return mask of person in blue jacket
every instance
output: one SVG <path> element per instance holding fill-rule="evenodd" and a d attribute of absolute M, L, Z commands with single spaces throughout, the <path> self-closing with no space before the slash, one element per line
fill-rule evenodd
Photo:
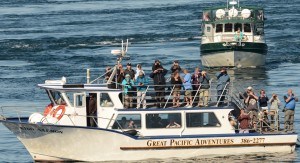
<path fill-rule="evenodd" d="M 286 103 L 284 108 L 285 116 L 284 126 L 285 132 L 291 131 L 289 132 L 294 132 L 294 126 L 293 128 L 294 118 L 294 112 L 296 104 L 296 100 L 297 102 L 298 100 L 294 95 L 292 91 L 292 89 L 289 89 L 286 96 L 284 96 L 284 99 Z"/>
<path fill-rule="evenodd" d="M 226 88 L 224 87 L 228 85 L 226 84 L 230 82 L 230 78 L 228 74 L 227 75 L 227 70 L 224 66 L 223 68 L 221 68 L 220 72 L 218 72 L 216 73 L 217 81 L 217 88 L 216 86 L 218 96 L 217 99 L 219 105 L 222 105 L 224 102 L 225 96 L 227 92 Z"/>
<path fill-rule="evenodd" d="M 143 104 L 143 109 L 146 109 L 146 98 L 145 100 L 146 93 L 148 82 L 148 80 L 145 76 L 143 71 L 140 71 L 138 76 L 137 77 L 135 81 L 135 85 L 137 85 L 137 109 L 141 108 L 140 107 L 140 104 Z"/>
<path fill-rule="evenodd" d="M 124 101 L 124 108 L 132 108 L 133 106 L 133 89 L 134 83 L 129 74 L 126 74 L 125 78 L 122 82 L 122 84 L 125 96 Z"/>

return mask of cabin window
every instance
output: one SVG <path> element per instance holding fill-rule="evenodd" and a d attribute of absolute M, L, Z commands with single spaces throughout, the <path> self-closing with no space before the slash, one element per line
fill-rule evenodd
<path fill-rule="evenodd" d="M 187 127 L 220 127 L 220 123 L 217 118 L 213 112 L 208 112 L 204 113 L 186 113 L 186 123 Z"/>
<path fill-rule="evenodd" d="M 112 127 L 112 129 L 140 129 L 141 127 L 141 115 L 139 114 L 119 114 L 116 119 Z"/>
<path fill-rule="evenodd" d="M 146 114 L 146 127 L 149 128 L 181 128 L 182 125 L 181 120 L 181 114 L 179 113 L 161 113 L 159 114 Z"/>
<path fill-rule="evenodd" d="M 247 24 L 244 24 L 244 32 L 251 32 L 251 25 L 249 23 L 245 23 Z"/>
<path fill-rule="evenodd" d="M 209 27 L 206 27 L 206 31 L 207 33 L 211 32 L 211 27 L 207 26 Z"/>
<path fill-rule="evenodd" d="M 75 100 L 75 107 L 85 106 L 84 102 L 83 104 L 83 98 L 84 100 L 85 96 L 84 94 L 75 94 L 77 93 L 74 94 Z"/>
<path fill-rule="evenodd" d="M 103 107 L 113 107 L 114 105 L 108 93 L 101 93 L 100 96 L 100 106 Z"/>
<path fill-rule="evenodd" d="M 223 24 L 217 24 L 216 27 L 216 33 L 224 32 L 223 31 Z"/>
<path fill-rule="evenodd" d="M 234 31 L 237 31 L 239 28 L 241 32 L 242 30 L 242 24 L 240 23 L 236 23 L 234 26 Z"/>
<path fill-rule="evenodd" d="M 55 102 L 56 105 L 66 105 L 66 103 L 63 98 L 61 92 L 54 91 L 50 91 L 51 96 Z"/>
<path fill-rule="evenodd" d="M 232 32 L 233 28 L 233 24 L 229 23 L 226 23 L 228 24 L 225 24 L 225 32 Z"/>

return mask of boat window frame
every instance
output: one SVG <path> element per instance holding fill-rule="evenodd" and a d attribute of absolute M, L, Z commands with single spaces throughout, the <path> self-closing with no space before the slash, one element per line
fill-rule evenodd
<path fill-rule="evenodd" d="M 100 92 L 99 95 L 99 106 L 103 108 L 111 108 L 115 106 L 115 105 L 112 99 L 109 92 Z M 108 96 L 110 101 L 106 101 L 109 102 L 113 103 L 111 104 L 113 105 L 109 106 L 102 105 L 104 101 L 101 100 L 103 96 L 102 94 L 107 94 L 107 96 Z"/>
<path fill-rule="evenodd" d="M 215 112 L 211 112 L 207 111 L 209 112 L 186 112 L 185 115 L 185 127 L 188 128 L 221 128 L 222 126 L 222 124 L 218 117 L 216 116 Z M 203 114 L 206 113 L 210 113 L 214 114 L 215 118 L 218 122 L 219 123 L 215 123 L 220 125 L 218 126 L 198 126 L 192 127 L 188 126 L 189 122 L 188 124 L 188 118 L 187 114 Z"/>
<path fill-rule="evenodd" d="M 234 28 L 234 27 L 233 23 L 225 23 L 224 26 L 224 33 L 232 33 Z M 231 25 L 231 31 L 226 31 L 226 25 Z"/>
<path fill-rule="evenodd" d="M 215 29 L 215 33 L 223 33 L 224 29 L 224 24 L 216 24 Z M 219 30 L 217 29 L 222 29 L 222 31 L 217 31 Z M 220 27 L 218 28 L 218 25 L 221 25 L 221 28 Z"/>
<path fill-rule="evenodd" d="M 183 117 L 181 112 L 165 112 L 167 113 L 163 112 L 164 113 L 159 112 L 161 113 L 146 113 L 145 116 L 145 128 L 148 130 L 152 130 L 167 129 L 182 129 L 183 127 L 183 121 L 182 117 Z M 180 125 L 180 127 L 173 127 L 167 128 L 167 127 L 170 123 L 171 119 L 169 119 L 169 115 L 168 116 L 168 123 L 165 123 L 167 124 L 163 126 L 165 127 L 159 127 L 155 128 L 151 127 L 146 127 L 149 125 L 147 124 L 148 120 L 147 115 L 153 115 L 155 114 L 177 114 L 181 117 L 177 119 L 180 119 L 180 122 L 176 121 L 174 121 Z"/>
<path fill-rule="evenodd" d="M 252 32 L 252 28 L 251 23 L 244 23 L 243 26 L 243 30 L 244 34 L 245 32 L 250 33 Z M 245 25 L 248 24 L 249 24 L 249 27 L 250 31 L 245 31 Z"/>
<path fill-rule="evenodd" d="M 119 113 L 121 114 L 117 114 L 111 123 L 111 129 L 118 130 L 127 130 L 131 128 L 123 128 L 119 122 L 116 121 L 118 121 L 118 117 L 120 116 L 129 115 L 139 115 L 140 120 L 139 127 L 138 129 L 138 125 L 135 126 L 137 127 L 132 130 L 139 130 L 143 129 L 143 125 L 142 120 L 143 122 L 142 114 L 140 113 Z M 128 123 L 130 122 L 130 119 L 126 120 L 128 119 L 125 120 L 129 122 L 125 122 Z M 115 123 L 117 128 L 115 128 L 114 129 Z M 121 118 L 120 122 L 122 120 Z M 117 127 L 122 127 L 120 128 Z M 136 122 L 135 124 L 137 124 Z"/>

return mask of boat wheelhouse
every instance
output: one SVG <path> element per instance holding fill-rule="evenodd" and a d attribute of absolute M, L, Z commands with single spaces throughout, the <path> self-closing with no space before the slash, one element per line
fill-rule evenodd
<path fill-rule="evenodd" d="M 268 48 L 265 40 L 264 29 L 264 23 L 265 19 L 264 14 L 264 9 L 260 7 L 252 7 L 240 6 L 239 3 L 234 0 L 223 7 L 217 7 L 205 9 L 203 10 L 202 25 L 201 55 L 202 65 L 206 67 L 220 67 L 224 66 L 229 67 L 251 67 L 264 66 L 265 64 L 266 56 Z"/>

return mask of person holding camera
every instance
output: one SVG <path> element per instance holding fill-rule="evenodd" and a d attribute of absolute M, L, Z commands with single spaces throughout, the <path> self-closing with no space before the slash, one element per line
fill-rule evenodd
<path fill-rule="evenodd" d="M 258 119 L 258 108 L 257 104 L 258 98 L 254 93 L 252 89 L 253 88 L 249 86 L 247 89 L 247 94 L 245 98 L 246 111 L 250 114 L 251 123 L 250 124 L 255 130 L 257 126 L 256 126 Z"/>
<path fill-rule="evenodd" d="M 123 72 L 126 74 L 124 75 L 129 74 L 132 80 L 135 80 L 134 76 L 135 78 L 135 71 L 132 69 L 131 64 L 132 63 L 127 63 L 127 69 Z"/>
<path fill-rule="evenodd" d="M 200 84 L 199 100 L 198 106 L 208 106 L 209 89 L 210 87 L 210 79 L 209 75 L 207 75 L 206 71 L 202 71 L 200 76 L 199 79 L 201 86 Z"/>
<path fill-rule="evenodd" d="M 297 97 L 295 97 L 292 91 L 292 89 L 289 89 L 286 96 L 284 96 L 284 99 L 286 103 L 284 109 L 285 116 L 284 125 L 284 131 L 286 132 L 291 131 L 289 132 L 294 132 L 294 125 L 293 127 L 294 119 L 294 112 L 296 104 L 296 101 L 298 101 Z"/>
<path fill-rule="evenodd" d="M 276 93 L 273 93 L 271 99 L 269 101 L 270 105 L 271 103 L 269 115 L 270 115 L 270 127 L 273 129 L 275 129 L 275 126 L 278 130 L 279 128 L 279 116 L 278 111 L 281 104 L 281 102 Z"/>
<path fill-rule="evenodd" d="M 183 80 L 182 80 L 185 91 L 185 98 L 187 105 L 186 103 L 185 107 L 190 108 L 192 108 L 192 90 L 191 75 L 188 71 L 189 70 L 185 69 L 183 71 L 184 73 Z"/>
<path fill-rule="evenodd" d="M 146 109 L 146 98 L 145 100 L 147 85 L 148 85 L 148 81 L 143 72 L 144 71 L 139 71 L 139 75 L 136 79 L 135 81 L 135 85 L 137 85 L 137 109 L 141 108 L 140 107 L 140 104 L 144 103 L 143 104 L 143 109 Z"/>
<path fill-rule="evenodd" d="M 260 92 L 259 101 L 258 99 L 259 103 L 259 107 L 263 110 L 268 110 L 268 103 L 269 99 L 266 94 L 264 89 L 261 89 Z"/>
<path fill-rule="evenodd" d="M 152 67 L 152 72 L 149 77 L 153 79 L 155 93 L 156 95 L 156 101 L 157 101 L 156 105 L 158 108 L 163 106 L 165 101 L 165 83 L 166 85 L 165 75 L 167 74 L 168 70 L 164 69 L 159 60 L 155 60 L 155 62 Z"/>
<path fill-rule="evenodd" d="M 225 97 L 225 96 L 227 92 L 226 88 L 225 88 L 230 81 L 230 78 L 228 74 L 227 75 L 227 70 L 224 66 L 223 68 L 221 68 L 220 72 L 218 72 L 216 73 L 217 81 L 217 88 L 216 86 L 218 96 L 217 99 L 218 103 L 219 101 L 218 105 L 222 105 L 224 103 Z"/>
<path fill-rule="evenodd" d="M 177 72 L 177 70 L 171 78 L 171 84 L 172 84 L 174 89 L 173 90 L 173 107 L 179 107 L 180 105 L 180 96 L 182 84 L 182 81 L 180 77 L 179 72 Z"/>
<path fill-rule="evenodd" d="M 170 70 L 171 70 L 172 76 L 176 71 L 180 73 L 181 69 L 180 64 L 179 66 L 179 61 L 178 60 L 174 60 L 173 64 Z"/>
<path fill-rule="evenodd" d="M 134 81 L 132 80 L 130 75 L 128 74 L 126 74 L 125 78 L 122 82 L 122 84 L 125 96 L 124 99 L 124 108 L 133 108 L 133 89 Z"/>

